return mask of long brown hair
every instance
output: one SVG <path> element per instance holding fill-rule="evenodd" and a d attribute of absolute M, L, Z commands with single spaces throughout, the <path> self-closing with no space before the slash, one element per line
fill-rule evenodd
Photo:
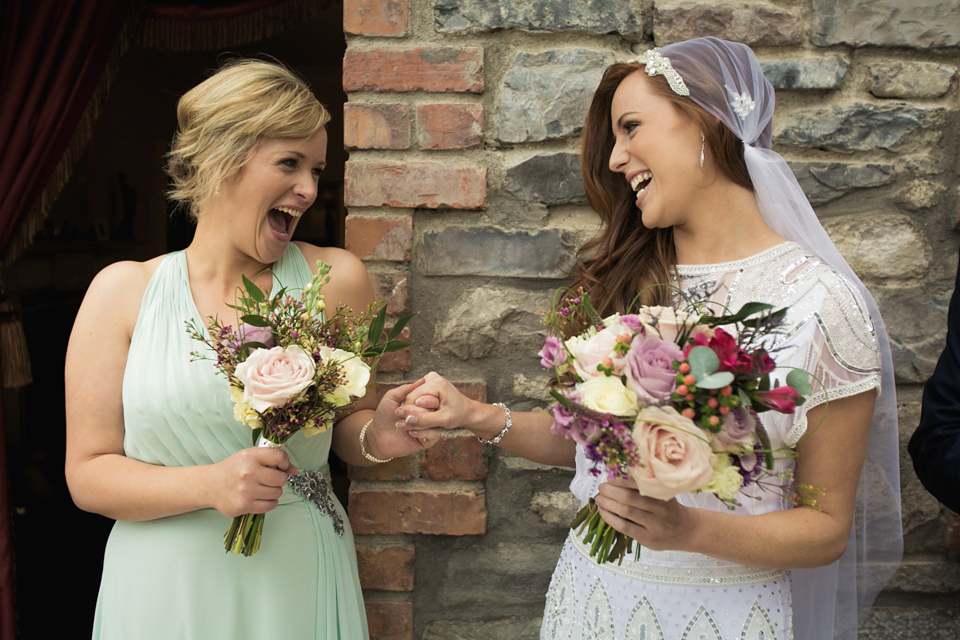
<path fill-rule="evenodd" d="M 670 273 L 677 267 L 672 228 L 649 229 L 643 226 L 635 205 L 635 194 L 621 174 L 612 172 L 608 166 L 615 139 L 611 125 L 611 107 L 614 94 L 625 77 L 644 68 L 638 63 L 617 63 L 606 69 L 590 105 L 581 139 L 580 163 L 588 202 L 601 218 L 601 230 L 578 250 L 577 259 L 579 272 L 572 289 L 582 287 L 590 294 L 592 303 L 601 316 L 632 311 L 639 305 L 669 304 L 670 294 L 668 288 L 650 286 L 670 282 Z M 643 77 L 649 81 L 657 94 L 669 100 L 681 115 L 702 132 L 705 144 L 720 174 L 740 186 L 753 190 L 743 155 L 743 143 L 727 127 L 688 98 L 675 94 L 662 76 L 649 77 L 644 72 Z M 698 82 L 698 86 L 717 84 L 717 91 L 724 91 L 714 79 L 705 76 L 686 80 Z"/>

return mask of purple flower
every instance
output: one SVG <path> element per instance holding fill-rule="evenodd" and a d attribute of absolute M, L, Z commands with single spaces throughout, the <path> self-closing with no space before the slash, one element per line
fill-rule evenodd
<path fill-rule="evenodd" d="M 632 331 L 643 334 L 645 331 L 642 327 L 641 319 L 635 314 L 629 314 L 620 316 L 620 322 Z"/>
<path fill-rule="evenodd" d="M 544 346 L 538 353 L 541 359 L 540 362 L 541 366 L 549 369 L 558 367 L 565 363 L 567 359 L 567 354 L 563 345 L 560 339 L 554 336 L 547 336 Z"/>
<path fill-rule="evenodd" d="M 239 326 L 233 333 L 234 334 L 223 342 L 231 351 L 235 351 L 239 347 L 244 344 L 252 342 L 257 342 L 262 344 L 268 349 L 274 346 L 274 339 L 273 332 L 271 327 L 257 327 L 244 323 Z"/>
<path fill-rule="evenodd" d="M 756 419 L 752 412 L 742 407 L 737 407 L 723 417 L 720 430 L 716 435 L 716 439 L 726 451 L 740 450 L 751 447 L 754 441 L 754 434 L 756 430 Z"/>
<path fill-rule="evenodd" d="M 654 401 L 668 399 L 676 387 L 676 372 L 673 367 L 673 361 L 683 360 L 683 353 L 675 343 L 651 336 L 645 338 L 639 335 L 632 341 L 630 349 L 624 357 L 626 384 L 639 398 Z"/>

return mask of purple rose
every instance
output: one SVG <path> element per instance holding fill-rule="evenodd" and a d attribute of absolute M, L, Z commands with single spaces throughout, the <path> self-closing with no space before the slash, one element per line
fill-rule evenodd
<path fill-rule="evenodd" d="M 668 399 L 676 388 L 676 373 L 672 363 L 677 360 L 683 360 L 682 350 L 674 343 L 651 336 L 645 338 L 639 335 L 632 341 L 630 349 L 624 357 L 626 380 L 626 386 L 637 394 L 638 398 L 650 401 L 656 401 Z"/>
<path fill-rule="evenodd" d="M 234 332 L 234 338 L 229 339 L 227 343 L 230 348 L 234 350 L 241 345 L 252 342 L 257 342 L 262 344 L 268 349 L 274 347 L 274 337 L 271 327 L 257 327 L 244 323 L 239 326 Z"/>
<path fill-rule="evenodd" d="M 716 440 L 725 451 L 740 451 L 753 448 L 754 436 L 756 429 L 756 419 L 749 410 L 739 407 L 732 410 L 722 418 L 721 429 L 716 435 Z"/>
<path fill-rule="evenodd" d="M 554 336 L 547 336 L 544 346 L 538 353 L 541 359 L 540 362 L 541 366 L 549 369 L 556 368 L 564 364 L 567 360 L 567 354 L 563 345 L 560 339 Z"/>
<path fill-rule="evenodd" d="M 629 314 L 620 316 L 620 322 L 632 331 L 636 333 L 645 333 L 640 318 L 635 314 Z"/>

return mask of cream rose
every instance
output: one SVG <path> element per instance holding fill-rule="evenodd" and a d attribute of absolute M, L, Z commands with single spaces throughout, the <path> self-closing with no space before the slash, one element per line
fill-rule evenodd
<path fill-rule="evenodd" d="M 676 343 L 677 339 L 684 327 L 690 327 L 689 336 L 695 335 L 699 332 L 709 331 L 708 327 L 701 325 L 696 325 L 700 317 L 699 315 L 667 307 L 657 306 L 645 306 L 640 311 L 638 315 L 641 323 L 647 331 L 659 336 L 663 340 Z"/>
<path fill-rule="evenodd" d="M 637 395 L 625 386 L 618 376 L 601 376 L 588 380 L 577 387 L 577 392 L 583 405 L 590 409 L 619 416 L 632 416 L 637 414 Z"/>
<path fill-rule="evenodd" d="M 620 323 L 616 323 L 584 339 L 582 338 L 567 340 L 567 348 L 573 357 L 573 363 L 576 373 L 584 380 L 596 377 L 605 377 L 606 374 L 596 368 L 608 358 L 614 375 L 621 375 L 623 368 L 623 356 L 615 353 L 618 338 L 626 332 L 628 340 L 631 332 L 626 331 Z"/>
<path fill-rule="evenodd" d="M 639 464 L 628 470 L 630 476 L 637 484 L 642 495 L 663 500 L 671 499 L 677 495 L 702 489 L 710 482 L 718 458 L 711 449 L 709 435 L 671 407 L 650 406 L 643 409 L 636 419 L 633 435 L 638 450 Z"/>
<path fill-rule="evenodd" d="M 264 427 L 259 414 L 246 403 L 243 398 L 243 390 L 238 387 L 231 385 L 230 389 L 231 395 L 231 399 L 235 402 L 234 409 L 234 416 L 237 421 L 247 425 L 253 429 L 258 429 Z"/>
<path fill-rule="evenodd" d="M 292 345 L 287 347 L 275 347 L 268 349 L 256 348 L 245 361 L 237 366 L 235 374 L 243 385 L 243 402 L 256 411 L 261 413 L 271 408 L 284 405 L 314 382 L 315 365 L 311 356 L 299 346 Z"/>
<path fill-rule="evenodd" d="M 334 362 L 340 369 L 343 379 L 340 386 L 331 393 L 326 395 L 325 399 L 337 406 L 343 406 L 365 395 L 371 372 L 369 365 L 353 353 L 339 349 L 332 349 L 323 345 L 319 349 L 320 361 L 325 363 Z"/>
<path fill-rule="evenodd" d="M 732 464 L 729 455 L 723 454 L 717 456 L 718 462 L 710 481 L 704 490 L 711 493 L 715 493 L 721 500 L 728 501 L 732 501 L 740 489 L 743 483 L 743 478 L 740 473 L 738 468 Z"/>

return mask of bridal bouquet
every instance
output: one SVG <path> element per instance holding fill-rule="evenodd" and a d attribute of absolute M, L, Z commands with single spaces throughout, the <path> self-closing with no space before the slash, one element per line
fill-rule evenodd
<path fill-rule="evenodd" d="M 208 328 L 187 322 L 187 333 L 209 348 L 191 353 L 193 359 L 213 359 L 216 369 L 229 380 L 235 419 L 251 427 L 255 446 L 280 447 L 296 432 L 303 431 L 307 437 L 320 433 L 331 427 L 338 409 L 365 395 L 371 370 L 383 354 L 410 346 L 396 339 L 413 314 L 400 318 L 389 332 L 385 333 L 386 304 L 375 304 L 358 316 L 351 315 L 351 309 L 340 306 L 328 319 L 322 289 L 329 280 L 329 265 L 318 261 L 318 272 L 296 297 L 284 286 L 268 297 L 245 275 L 233 309 L 237 310 L 238 326 L 224 325 L 216 318 L 211 318 Z M 225 549 L 230 552 L 251 556 L 259 549 L 265 514 L 247 514 L 234 518 L 225 536 Z"/>
<path fill-rule="evenodd" d="M 549 409 L 554 419 L 552 432 L 572 439 L 584 447 L 586 456 L 597 464 L 591 473 L 612 478 L 633 478 L 641 495 L 666 500 L 687 492 L 709 492 L 732 508 L 741 489 L 773 474 L 773 450 L 757 414 L 767 410 L 791 413 L 811 391 L 808 373 L 797 369 L 789 371 L 783 384 L 770 378 L 776 366 L 766 347 L 781 326 L 786 310 L 759 303 L 746 303 L 738 312 L 720 316 L 697 312 L 697 308 L 641 307 L 638 313 L 600 318 L 590 303 L 589 296 L 580 289 L 544 315 L 544 323 L 552 330 L 539 354 L 542 366 L 555 370 L 558 387 L 550 392 L 556 401 Z M 599 563 L 622 559 L 633 547 L 633 540 L 604 523 L 592 498 L 578 513 L 572 523 Z M 735 326 L 736 334 L 721 328 Z"/>

